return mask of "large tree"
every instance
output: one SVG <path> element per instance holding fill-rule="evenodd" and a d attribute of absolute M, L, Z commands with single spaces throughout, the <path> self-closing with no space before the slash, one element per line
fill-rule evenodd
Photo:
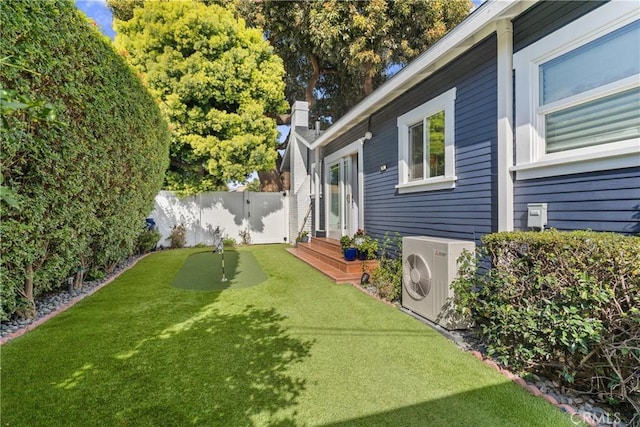
<path fill-rule="evenodd" d="M 287 96 L 293 98 L 304 97 L 315 109 L 316 113 L 336 119 L 387 79 L 390 68 L 402 66 L 426 49 L 462 20 L 471 10 L 470 0 L 370 0 L 356 1 L 332 0 L 318 1 L 236 0 L 237 11 L 253 25 L 263 28 L 266 36 L 284 62 L 287 73 Z"/>
<path fill-rule="evenodd" d="M 277 136 L 276 122 L 267 116 L 285 112 L 288 107 L 284 97 L 283 65 L 259 30 L 249 28 L 230 11 L 216 4 L 207 5 L 196 1 L 158 2 L 149 0 L 131 11 L 132 17 L 126 21 L 116 20 L 116 45 L 138 71 L 152 92 L 161 102 L 161 106 L 172 126 L 171 163 L 167 176 L 167 188 L 189 193 L 223 188 L 228 181 L 244 181 L 252 172 L 272 169 L 275 165 Z"/>

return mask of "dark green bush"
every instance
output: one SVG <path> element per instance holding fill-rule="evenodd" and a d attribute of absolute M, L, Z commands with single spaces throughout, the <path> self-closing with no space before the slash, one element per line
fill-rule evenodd
<path fill-rule="evenodd" d="M 458 310 L 472 317 L 488 347 L 488 352 L 509 368 L 537 371 L 572 384 L 583 390 L 606 394 L 611 402 L 625 402 L 640 411 L 640 237 L 584 231 L 562 232 L 551 230 L 542 233 L 528 232 L 498 233 L 484 236 L 482 248 L 475 261 L 468 254 L 463 261 L 459 278 L 453 284 Z M 488 269 L 480 268 L 479 263 L 488 258 L 493 266 Z"/>
<path fill-rule="evenodd" d="M 156 229 L 151 230 L 144 228 L 146 229 L 142 230 L 138 236 L 136 243 L 137 252 L 140 254 L 146 253 L 154 249 L 160 240 L 162 236 L 160 232 Z"/>
<path fill-rule="evenodd" d="M 1 265 L 2 273 L 0 318 L 5 319 L 21 308 L 26 315 L 33 313 L 33 297 L 58 285 L 79 269 L 108 271 L 134 251 L 141 223 L 153 207 L 154 196 L 160 188 L 168 160 L 169 131 L 156 103 L 133 72 L 113 49 L 111 44 L 75 7 L 71 0 L 34 1 L 28 0 L 13 0 L 0 6 L 1 36 L 0 88 L 3 92 L 0 164 L 2 169 L 3 192 L 8 191 L 17 203 L 17 207 L 2 205 L 1 240 Z"/>

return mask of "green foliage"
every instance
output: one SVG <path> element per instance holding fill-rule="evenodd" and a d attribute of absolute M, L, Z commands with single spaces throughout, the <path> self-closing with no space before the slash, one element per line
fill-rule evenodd
<path fill-rule="evenodd" d="M 170 242 L 172 248 L 182 248 L 186 246 L 186 228 L 184 224 L 177 224 L 172 227 L 172 231 L 169 237 Z"/>
<path fill-rule="evenodd" d="M 402 1 L 384 0 L 349 1 L 338 0 L 316 1 L 269 1 L 235 0 L 239 13 L 251 24 L 263 28 L 276 53 L 283 59 L 287 73 L 287 98 L 292 99 L 306 99 L 315 109 L 317 116 L 333 116 L 333 122 L 387 79 L 387 70 L 394 65 L 404 65 L 424 51 L 463 19 L 471 9 L 471 2 L 467 0 L 451 0 L 443 1 L 421 0 Z"/>
<path fill-rule="evenodd" d="M 244 182 L 252 172 L 275 168 L 277 136 L 276 122 L 265 115 L 284 112 L 289 108 L 284 97 L 283 64 L 258 30 L 247 28 L 242 20 L 237 20 L 231 12 L 220 6 L 185 0 L 173 2 L 146 2 L 143 7 L 134 8 L 132 20 L 116 22 L 116 45 L 128 60 L 140 73 L 158 100 L 172 127 L 171 162 L 166 178 L 166 187 L 184 193 L 222 189 L 230 181 Z"/>
<path fill-rule="evenodd" d="M 136 243 L 137 252 L 140 254 L 146 253 L 154 249 L 162 237 L 160 232 L 156 229 L 151 230 L 144 228 L 138 236 Z"/>
<path fill-rule="evenodd" d="M 243 245 L 247 245 L 251 244 L 251 238 L 250 231 L 247 229 L 243 229 L 239 231 L 239 236 L 241 240 L 241 244 Z"/>
<path fill-rule="evenodd" d="M 236 241 L 233 237 L 227 236 L 225 236 L 223 240 L 223 246 L 226 247 L 232 247 L 236 246 Z"/>
<path fill-rule="evenodd" d="M 488 346 L 488 351 L 505 365 L 517 369 L 533 369 L 574 384 L 580 388 L 607 394 L 614 400 L 626 402 L 639 411 L 640 385 L 638 370 L 640 363 L 640 237 L 586 231 L 562 232 L 552 230 L 541 233 L 526 232 L 498 233 L 484 236 L 478 263 L 489 258 L 492 263 L 491 269 L 484 269 L 473 261 L 470 253 L 465 255 L 461 264 L 461 274 L 452 286 L 456 294 L 456 304 L 460 312 L 471 316 Z"/>
<path fill-rule="evenodd" d="M 2 211 L 1 235 L 2 271 L 0 318 L 5 319 L 21 307 L 33 305 L 33 297 L 58 285 L 81 265 L 86 269 L 109 269 L 134 250 L 140 224 L 151 209 L 168 162 L 169 131 L 156 104 L 132 71 L 107 41 L 68 0 L 40 2 L 16 0 L 4 3 L 0 9 L 2 65 L 0 69 L 0 92 L 2 96 L 2 149 L 0 153 L 4 198 L 8 193 L 20 207 Z"/>
<path fill-rule="evenodd" d="M 366 259 L 371 260 L 376 259 L 379 246 L 378 241 L 369 235 L 364 235 L 360 237 L 354 237 L 353 241 L 358 252 L 366 254 Z"/>
<path fill-rule="evenodd" d="M 354 244 L 353 239 L 351 236 L 345 235 L 343 236 L 342 236 L 340 240 L 341 248 L 344 250 L 350 248 L 355 247 Z"/>
<path fill-rule="evenodd" d="M 391 301 L 395 301 L 400 297 L 402 282 L 402 260 L 401 256 L 402 248 L 402 237 L 397 231 L 393 237 L 388 233 L 385 234 L 382 244 L 380 259 L 380 266 L 373 271 L 371 277 L 371 283 L 376 287 L 381 298 Z"/>

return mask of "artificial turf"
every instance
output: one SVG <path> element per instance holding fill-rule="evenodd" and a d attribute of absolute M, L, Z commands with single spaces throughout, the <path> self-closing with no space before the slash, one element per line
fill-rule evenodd
<path fill-rule="evenodd" d="M 252 254 L 269 278 L 255 287 L 214 292 L 190 292 L 170 286 L 174 277 L 195 249 L 164 251 L 147 257 L 112 283 L 31 332 L 2 346 L 1 424 L 11 426 L 112 426 L 116 425 L 139 426 L 320 426 L 573 426 L 569 417 L 542 399 L 534 397 L 418 321 L 346 285 L 336 285 L 316 271 L 289 255 L 281 244 L 239 248 Z"/>
<path fill-rule="evenodd" d="M 266 280 L 267 277 L 256 261 L 251 252 L 245 251 L 228 250 L 214 253 L 210 249 L 194 253 L 189 255 L 182 266 L 173 279 L 172 286 L 181 289 L 204 291 L 219 291 L 244 288 L 254 286 Z"/>

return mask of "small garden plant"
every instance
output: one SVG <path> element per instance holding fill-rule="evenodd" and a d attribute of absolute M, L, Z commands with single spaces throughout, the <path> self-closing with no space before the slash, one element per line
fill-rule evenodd
<path fill-rule="evenodd" d="M 172 248 L 182 248 L 186 246 L 186 229 L 185 225 L 181 223 L 182 224 L 177 224 L 172 227 L 172 231 L 169 237 L 170 242 Z"/>
<path fill-rule="evenodd" d="M 399 299 L 401 293 L 402 279 L 402 260 L 401 256 L 402 250 L 402 237 L 398 232 L 392 237 L 389 233 L 385 233 L 382 245 L 380 259 L 380 266 L 372 272 L 371 282 L 376 288 L 380 297 L 389 301 L 395 301 Z"/>

